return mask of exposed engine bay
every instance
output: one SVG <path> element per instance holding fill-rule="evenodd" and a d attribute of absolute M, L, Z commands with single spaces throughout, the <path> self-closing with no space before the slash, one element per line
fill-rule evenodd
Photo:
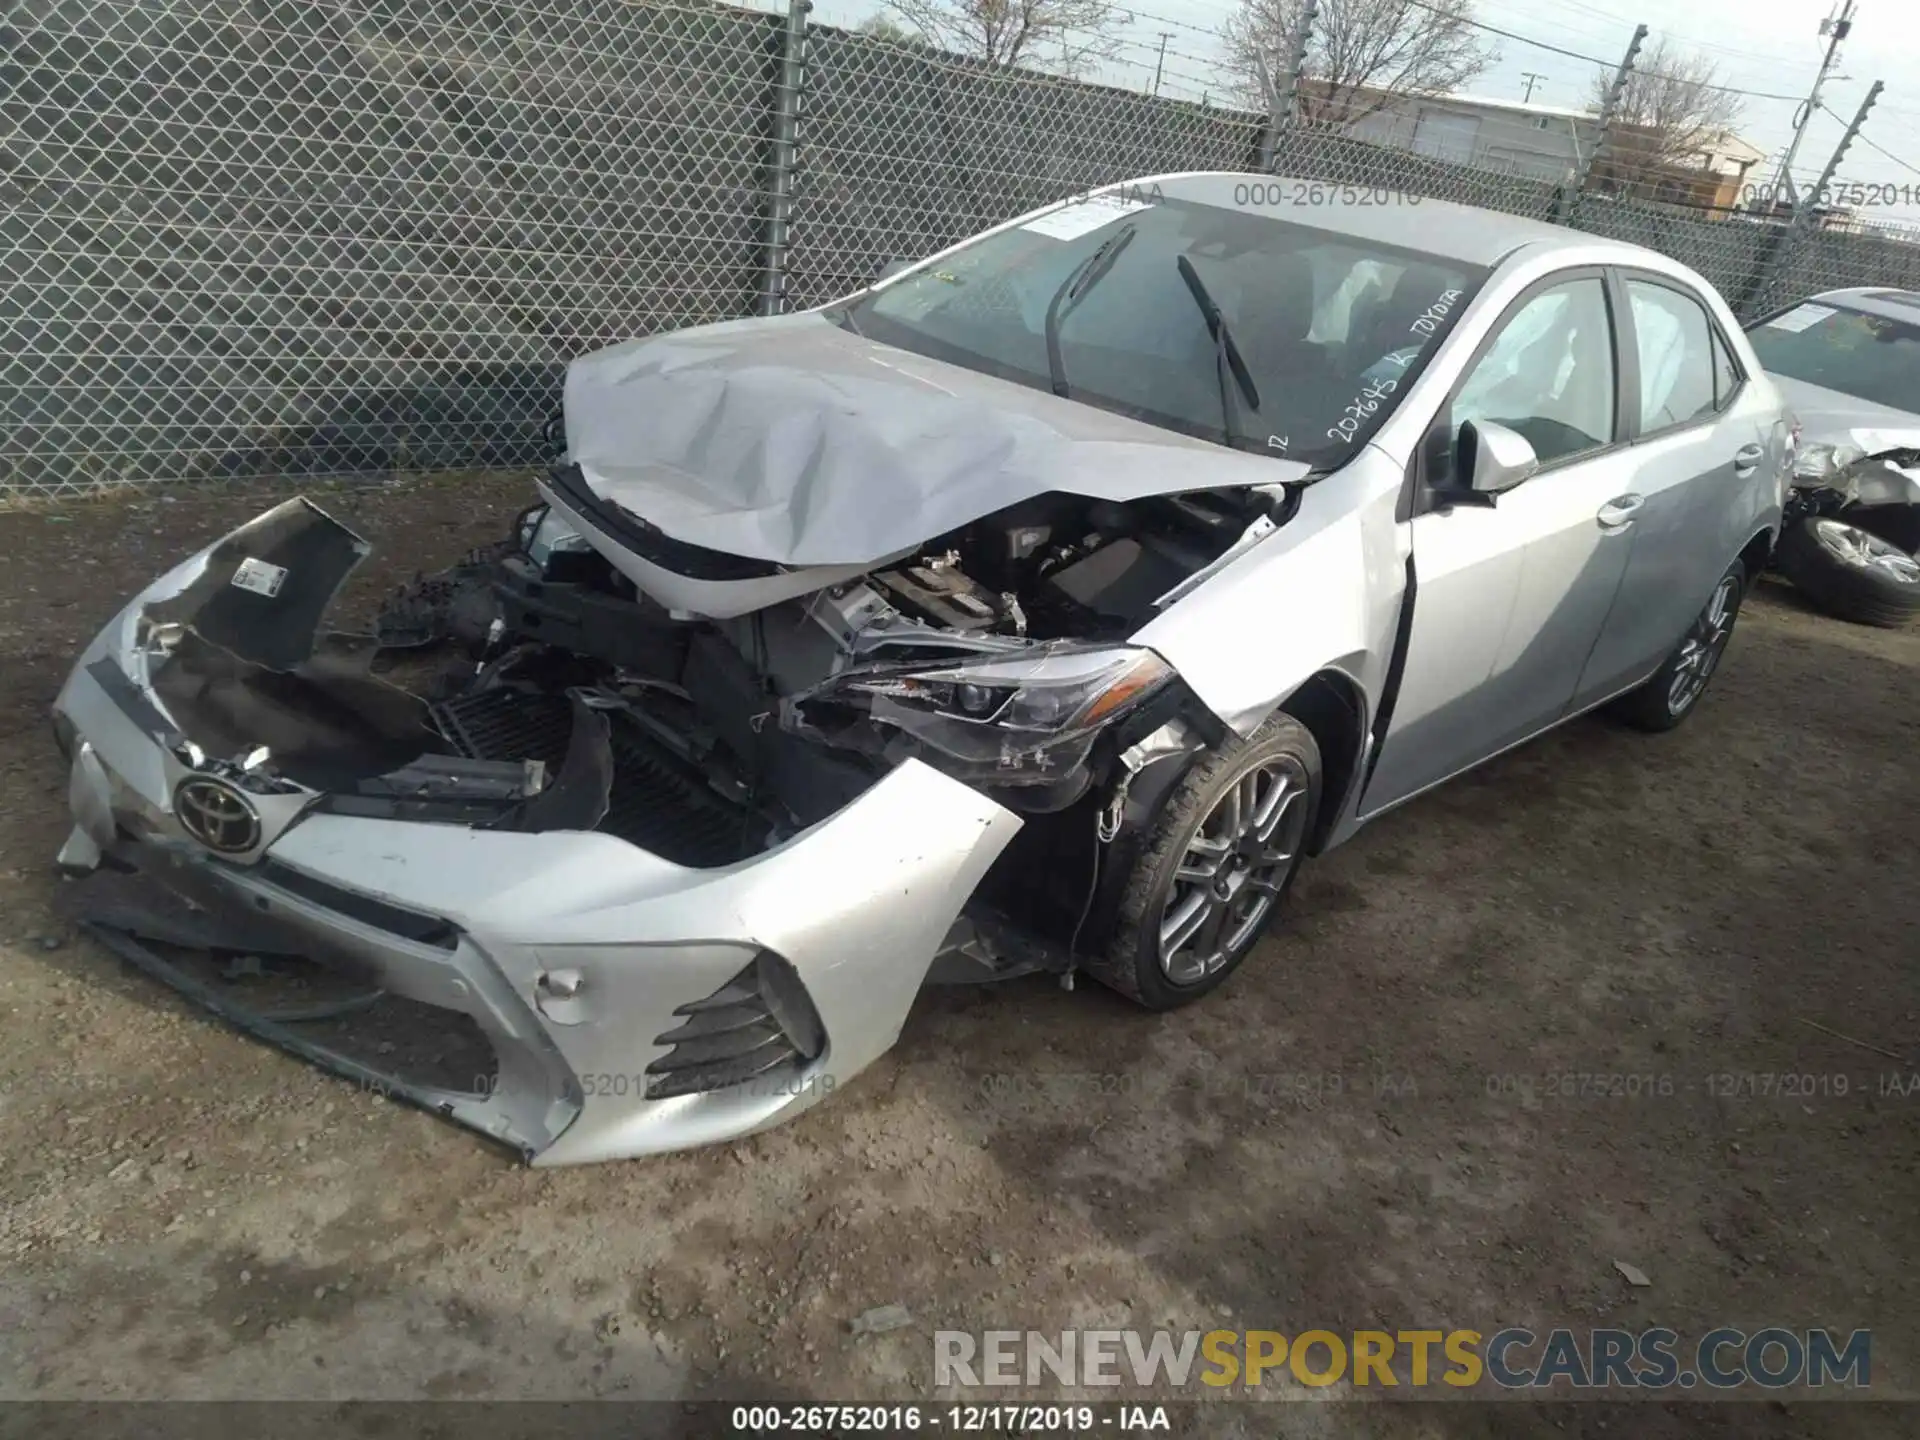
<path fill-rule="evenodd" d="M 1110 834 L 1120 823 L 1126 780 L 1142 764 L 1219 734 L 1165 661 L 1125 639 L 1219 560 L 1280 524 L 1291 496 L 1278 489 L 1161 495 L 1127 503 L 1048 494 L 978 520 L 874 569 L 743 614 L 714 618 L 664 607 L 610 560 L 607 536 L 588 533 L 548 498 L 518 515 L 506 540 L 439 574 L 418 577 L 388 601 L 369 640 L 327 636 L 307 655 L 251 639 L 244 661 L 196 627 L 176 628 L 156 682 L 204 755 L 240 754 L 239 736 L 261 737 L 245 778 L 249 788 L 314 787 L 324 811 L 521 830 L 600 829 L 684 866 L 719 867 L 752 857 L 839 810 L 905 758 L 916 757 L 1032 819 L 1049 818 L 1026 844 L 1056 850 L 1061 827 L 1091 866 L 1096 817 Z M 1000 898 L 1061 943 L 1088 876 L 1071 862 L 1040 867 L 1062 892 L 1036 907 L 1029 875 Z M 255 536 L 248 553 L 270 567 L 276 552 Z M 409 689 L 393 683 L 396 661 L 410 672 Z M 1157 747 L 1121 754 L 1157 730 Z"/>
<path fill-rule="evenodd" d="M 1214 567 L 1282 524 L 1298 494 L 1284 486 L 1156 495 L 1128 502 L 1047 493 L 980 519 L 859 574 L 812 584 L 822 572 L 765 565 L 739 583 L 801 592 L 718 618 L 664 605 L 623 570 L 629 551 L 596 526 L 644 524 L 611 504 L 569 514 L 562 466 L 501 542 L 401 588 L 382 609 L 371 636 L 316 631 L 320 617 L 367 546 L 315 507 L 291 501 L 229 536 L 179 588 L 133 612 L 123 654 L 94 666 L 102 685 L 148 684 L 166 712 L 152 716 L 152 732 L 184 765 L 244 791 L 262 824 L 219 851 L 251 861 L 309 812 L 525 832 L 601 831 L 683 867 L 720 868 L 757 856 L 840 811 L 909 757 L 920 760 L 1028 819 L 969 914 L 990 929 L 1014 917 L 1028 962 L 1071 968 L 1072 916 L 1084 914 L 1097 848 L 1131 827 L 1128 784 L 1143 767 L 1219 740 L 1225 731 L 1162 658 L 1127 638 Z M 714 552 L 668 552 L 687 571 L 713 565 Z"/>
<path fill-rule="evenodd" d="M 552 505 L 530 508 L 491 561 L 469 561 L 457 578 L 425 577 L 390 604 L 381 631 L 415 643 L 452 636 L 473 652 L 477 669 L 439 702 L 442 727 L 475 758 L 494 759 L 532 737 L 474 728 L 470 713 L 564 695 L 637 731 L 744 813 L 740 844 L 756 849 L 832 811 L 889 766 L 912 754 L 1026 812 L 1058 811 L 1088 791 L 1093 741 L 1107 719 L 1177 681 L 1152 652 L 1125 647 L 1125 636 L 1241 541 L 1272 529 L 1275 497 L 1237 491 L 1154 497 L 1126 504 L 1049 494 L 980 520 L 876 569 L 742 615 L 715 619 L 669 610 L 643 592 Z M 424 589 L 442 596 L 443 620 L 423 622 L 415 598 Z M 475 590 L 486 592 L 494 608 L 482 630 Z"/>

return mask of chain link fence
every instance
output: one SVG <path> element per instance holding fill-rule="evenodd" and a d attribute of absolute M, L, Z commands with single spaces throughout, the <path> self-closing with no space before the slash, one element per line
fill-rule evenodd
<path fill-rule="evenodd" d="M 1065 80 L 1026 70 L 971 61 L 923 47 L 815 26 L 809 38 L 792 248 L 786 262 L 787 298 L 795 307 L 819 304 L 867 284 L 888 260 L 924 256 L 1010 217 L 1086 188 L 1134 177 L 1188 170 L 1255 168 L 1264 125 L 1255 115 Z"/>
<path fill-rule="evenodd" d="M 766 118 L 776 70 L 779 19 L 736 9 L 630 5 L 617 0 L 342 0 L 23 0 L 8 11 L 0 73 L 0 494 L 59 494 L 168 481 L 514 465 L 532 458 L 570 356 L 635 334 L 743 314 L 764 260 Z"/>
<path fill-rule="evenodd" d="M 1024 210 L 1096 184 L 1184 169 L 1246 169 L 1459 201 L 1645 244 L 1692 264 L 1749 316 L 1816 290 L 1865 283 L 1920 288 L 1920 246 L 1893 234 L 1851 234 L 1588 193 L 1532 176 L 1459 164 L 1344 135 L 1272 128 L 1266 116 L 973 62 L 924 47 L 719 5 L 591 0 L 16 0 L 0 30 L 0 501 L 159 483 L 515 466 L 536 461 L 571 356 L 635 335 L 830 299 L 867 283 L 888 260 L 921 256 Z"/>

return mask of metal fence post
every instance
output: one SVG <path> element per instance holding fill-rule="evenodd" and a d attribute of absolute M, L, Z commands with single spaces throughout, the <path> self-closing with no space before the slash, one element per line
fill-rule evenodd
<path fill-rule="evenodd" d="M 805 81 L 805 51 L 810 0 L 789 0 L 783 35 L 779 75 L 774 96 L 773 129 L 768 191 L 769 209 L 758 313 L 768 316 L 783 314 L 785 307 L 786 274 L 793 204 L 792 192 L 801 97 Z"/>
<path fill-rule="evenodd" d="M 1580 157 L 1578 169 L 1571 185 L 1564 190 L 1557 218 L 1564 220 L 1570 217 L 1579 200 L 1583 196 L 1600 152 L 1606 143 L 1609 131 L 1623 96 L 1638 54 L 1649 32 L 1649 27 L 1643 23 L 1637 25 L 1627 50 L 1603 99 L 1592 142 L 1584 157 Z"/>
<path fill-rule="evenodd" d="M 1877 80 L 1872 83 L 1858 110 L 1837 144 L 1814 187 L 1795 209 L 1793 223 L 1797 226 L 1810 216 L 1825 194 L 1842 160 L 1883 90 L 1883 82 Z"/>
<path fill-rule="evenodd" d="M 1810 233 L 1815 210 L 1825 195 L 1844 156 L 1882 92 L 1883 82 L 1876 80 L 1870 87 L 1855 115 L 1832 152 L 1816 183 L 1800 198 L 1787 225 L 1757 272 L 1753 284 L 1742 298 L 1738 312 L 1744 320 L 1763 303 L 1789 260 Z"/>
<path fill-rule="evenodd" d="M 1317 17 L 1318 0 L 1304 0 L 1292 37 L 1286 72 L 1280 85 L 1276 87 L 1267 70 L 1264 59 L 1256 49 L 1254 57 L 1268 113 L 1261 141 L 1260 168 L 1265 174 L 1272 172 L 1279 130 L 1292 126 L 1294 104 L 1303 75 L 1307 50 L 1311 39 L 1313 23 Z"/>

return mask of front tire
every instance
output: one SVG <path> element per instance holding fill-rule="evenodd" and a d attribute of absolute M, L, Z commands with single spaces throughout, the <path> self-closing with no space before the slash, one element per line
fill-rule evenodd
<path fill-rule="evenodd" d="M 1312 734 L 1290 715 L 1275 715 L 1246 741 L 1232 740 L 1201 758 L 1177 784 L 1123 885 L 1116 921 L 1104 948 L 1081 962 L 1089 975 L 1152 1011 L 1170 1010 L 1196 1001 L 1225 982 L 1278 914 L 1299 866 L 1322 791 L 1322 761 Z"/>
<path fill-rule="evenodd" d="M 1721 578 L 1703 610 L 1657 672 L 1645 683 L 1613 703 L 1611 710 L 1620 719 L 1644 731 L 1659 732 L 1674 729 L 1693 712 L 1717 668 L 1736 621 L 1747 580 L 1744 563 L 1736 559 Z"/>
<path fill-rule="evenodd" d="M 1903 626 L 1920 614 L 1920 561 L 1889 541 L 1845 520 L 1814 516 L 1789 527 L 1780 540 L 1778 560 L 1780 571 L 1816 604 L 1841 619 L 1887 628 Z"/>

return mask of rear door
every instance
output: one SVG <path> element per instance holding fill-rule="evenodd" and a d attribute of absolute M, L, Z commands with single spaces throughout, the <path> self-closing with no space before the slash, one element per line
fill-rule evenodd
<path fill-rule="evenodd" d="M 1617 312 L 1623 316 L 1621 344 L 1632 469 L 1620 500 L 1630 508 L 1631 551 L 1619 594 L 1582 676 L 1573 705 L 1582 708 L 1632 686 L 1656 669 L 1700 612 L 1726 568 L 1745 544 L 1752 507 L 1743 497 L 1757 471 L 1770 463 L 1776 409 L 1762 387 L 1751 387 L 1710 309 L 1688 285 L 1667 277 L 1624 270 L 1612 276 Z"/>
<path fill-rule="evenodd" d="M 1608 506 L 1625 490 L 1622 416 L 1611 298 L 1602 270 L 1590 269 L 1550 277 L 1519 298 L 1494 327 L 1437 418 L 1428 449 L 1451 464 L 1461 424 L 1470 419 L 1495 421 L 1525 436 L 1540 461 L 1539 472 L 1489 505 L 1439 504 L 1414 515 L 1410 523 L 1417 587 L 1392 720 L 1361 809 L 1370 815 L 1546 727 L 1566 711 L 1626 570 L 1630 537 Z"/>

